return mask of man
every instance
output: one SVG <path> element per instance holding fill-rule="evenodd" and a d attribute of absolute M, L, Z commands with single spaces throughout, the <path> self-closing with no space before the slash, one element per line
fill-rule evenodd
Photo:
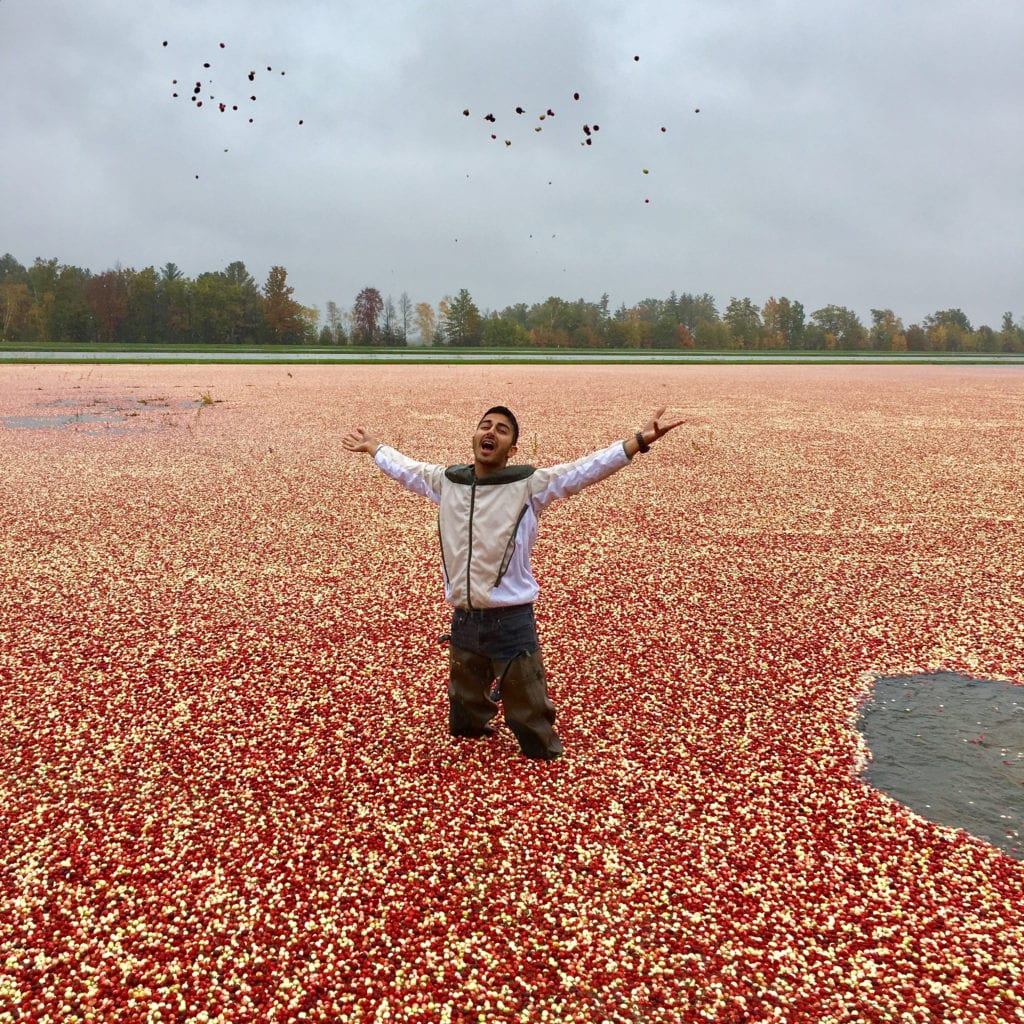
<path fill-rule="evenodd" d="M 473 463 L 446 467 L 418 462 L 383 444 L 363 428 L 352 430 L 341 441 L 347 451 L 369 453 L 379 468 L 403 486 L 439 505 L 438 523 L 446 600 L 454 607 L 450 640 L 449 725 L 452 736 L 481 737 L 495 733 L 491 723 L 498 709 L 491 686 L 497 678 L 506 721 L 525 756 L 548 761 L 557 758 L 564 748 L 553 726 L 556 713 L 548 695 L 533 609 L 539 589 L 530 567 L 530 555 L 536 539 L 539 514 L 553 501 L 573 494 L 621 469 L 652 443 L 684 421 L 662 422 L 663 407 L 634 436 L 574 461 L 545 468 L 508 464 L 516 452 L 519 428 L 515 415 L 503 405 L 486 410 L 472 438 Z"/>

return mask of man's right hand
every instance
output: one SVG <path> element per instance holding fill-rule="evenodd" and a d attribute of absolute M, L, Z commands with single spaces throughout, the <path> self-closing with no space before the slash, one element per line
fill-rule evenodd
<path fill-rule="evenodd" d="M 355 428 L 342 438 L 342 444 L 345 449 L 352 452 L 361 452 L 374 455 L 381 443 L 364 428 Z"/>

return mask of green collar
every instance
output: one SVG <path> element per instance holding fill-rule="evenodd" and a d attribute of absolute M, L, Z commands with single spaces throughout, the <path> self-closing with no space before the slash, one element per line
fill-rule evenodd
<path fill-rule="evenodd" d="M 466 485 L 471 485 L 475 484 L 481 486 L 503 484 L 522 480 L 527 478 L 535 472 L 535 467 L 528 465 L 519 465 L 507 466 L 484 477 L 479 478 L 475 477 L 474 468 L 471 464 L 459 464 L 448 467 L 445 471 L 446 478 L 454 483 Z"/>

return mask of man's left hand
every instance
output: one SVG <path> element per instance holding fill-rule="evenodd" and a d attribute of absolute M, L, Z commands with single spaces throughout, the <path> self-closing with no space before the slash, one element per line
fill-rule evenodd
<path fill-rule="evenodd" d="M 641 431 L 645 442 L 649 444 L 660 438 L 665 434 L 686 422 L 683 418 L 669 422 L 663 419 L 666 410 L 664 406 L 655 411 L 651 418 L 643 427 Z"/>

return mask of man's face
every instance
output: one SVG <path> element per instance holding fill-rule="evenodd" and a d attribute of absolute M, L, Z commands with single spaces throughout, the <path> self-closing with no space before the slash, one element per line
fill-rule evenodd
<path fill-rule="evenodd" d="M 513 426 L 506 416 L 498 413 L 487 413 L 479 423 L 473 437 L 473 449 L 475 466 L 478 473 L 482 475 L 504 467 L 508 460 L 516 451 L 516 447 L 513 443 Z"/>

